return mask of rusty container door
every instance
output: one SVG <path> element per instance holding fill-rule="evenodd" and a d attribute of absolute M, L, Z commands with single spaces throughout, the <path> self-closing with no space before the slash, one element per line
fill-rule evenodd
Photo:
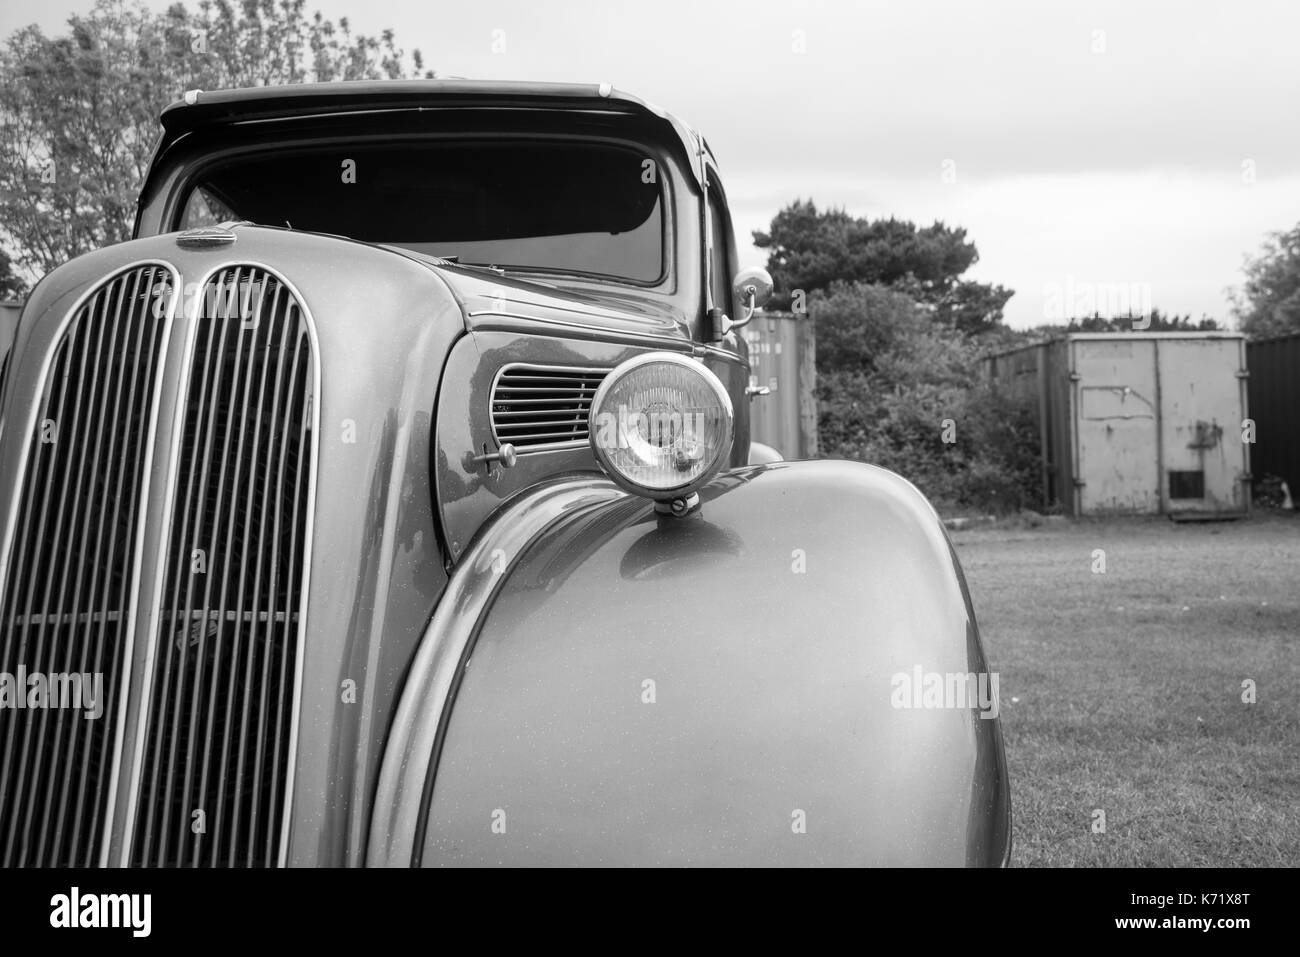
<path fill-rule="evenodd" d="M 1160 476 L 1157 456 L 1159 429 L 1159 387 L 1153 340 L 1131 336 L 1100 339 L 1072 337 L 1071 381 L 1076 385 L 1073 391 L 1075 438 L 1076 514 L 1153 513 L 1160 511 Z"/>
<path fill-rule="evenodd" d="M 805 316 L 786 313 L 759 313 L 741 332 L 747 342 L 751 366 L 750 387 L 754 390 L 768 390 L 765 394 L 755 393 L 750 402 L 751 440 L 773 447 L 787 460 L 814 458 L 817 454 L 817 420 L 815 400 L 815 356 L 814 323 Z"/>
<path fill-rule="evenodd" d="M 1244 378 L 1244 341 L 1239 337 L 1153 339 L 1157 354 L 1161 404 L 1161 459 L 1163 467 L 1164 510 L 1170 513 L 1189 512 L 1239 513 L 1248 510 L 1248 491 L 1245 486 L 1248 447 L 1243 443 L 1242 421 L 1246 418 Z"/>

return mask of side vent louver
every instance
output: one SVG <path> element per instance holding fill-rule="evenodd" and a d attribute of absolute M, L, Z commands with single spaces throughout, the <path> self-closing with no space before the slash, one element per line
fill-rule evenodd
<path fill-rule="evenodd" d="M 511 443 L 521 452 L 542 451 L 583 446 L 588 440 L 588 416 L 593 396 L 609 370 L 514 364 L 502 368 L 494 384 L 491 411 L 493 432 L 498 444 Z"/>

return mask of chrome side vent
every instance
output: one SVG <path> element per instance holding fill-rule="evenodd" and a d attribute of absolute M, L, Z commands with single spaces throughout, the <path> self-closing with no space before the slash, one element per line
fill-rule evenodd
<path fill-rule="evenodd" d="M 594 394 L 609 370 L 601 369 L 511 364 L 500 369 L 493 387 L 491 414 L 493 433 L 498 444 L 510 443 L 520 452 L 534 452 L 582 446 L 588 442 L 588 415 Z"/>
<path fill-rule="evenodd" d="M 131 853 L 132 864 L 154 866 L 273 866 L 281 861 L 290 770 L 309 535 L 309 499 L 313 485 L 316 362 L 308 319 L 293 292 L 269 271 L 253 266 L 231 266 L 216 273 L 204 287 L 192 348 L 177 458 L 167 551 Z M 196 813 L 201 813 L 204 827 L 196 834 Z"/>
<path fill-rule="evenodd" d="M 18 488 L 0 497 L 12 523 L 0 556 L 8 559 L 0 594 L 0 671 L 11 676 L 58 676 L 80 708 L 70 707 L 61 692 L 61 707 L 14 709 L 12 700 L 0 710 L 0 863 L 4 866 L 95 866 L 100 855 L 114 755 L 114 741 L 136 584 L 133 557 L 137 540 L 157 372 L 165 337 L 167 298 L 177 285 L 170 270 L 158 263 L 129 267 L 101 284 L 75 309 L 51 350 L 30 435 L 20 435 L 19 404 L 6 426 L 6 442 L 26 442 L 25 464 Z M 90 707 L 86 692 L 94 692 L 98 674 L 100 698 Z M 30 701 L 25 681 L 20 693 Z"/>

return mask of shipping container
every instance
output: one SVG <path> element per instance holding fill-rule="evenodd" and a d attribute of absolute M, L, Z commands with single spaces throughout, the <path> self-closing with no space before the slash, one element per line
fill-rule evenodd
<path fill-rule="evenodd" d="M 782 312 L 759 312 L 740 332 L 748 346 L 751 366 L 750 387 L 751 440 L 773 447 L 786 460 L 815 458 L 818 454 L 817 427 L 814 323 L 807 315 Z"/>
<path fill-rule="evenodd" d="M 985 372 L 998 388 L 1032 403 L 1037 408 L 1043 506 L 1076 515 L 1161 513 L 1175 516 L 1244 514 L 1249 508 L 1250 443 L 1245 428 L 1247 408 L 1244 336 L 1237 333 L 1217 332 L 1117 333 L 1077 333 L 985 357 Z"/>
<path fill-rule="evenodd" d="M 1250 416 L 1255 425 L 1255 443 L 1252 449 L 1252 470 L 1256 479 L 1278 478 L 1286 482 L 1293 500 L 1300 501 L 1300 331 L 1289 335 L 1249 342 L 1247 346 L 1248 389 Z"/>

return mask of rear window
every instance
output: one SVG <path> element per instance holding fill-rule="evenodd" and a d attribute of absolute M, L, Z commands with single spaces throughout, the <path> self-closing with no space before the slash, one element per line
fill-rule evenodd
<path fill-rule="evenodd" d="M 654 161 L 634 150 L 603 145 L 464 141 L 386 146 L 334 146 L 261 154 L 227 162 L 198 177 L 187 196 L 178 229 L 233 219 L 340 235 L 484 265 L 611 276 L 643 283 L 657 282 L 664 273 L 665 244 L 662 188 Z"/>

